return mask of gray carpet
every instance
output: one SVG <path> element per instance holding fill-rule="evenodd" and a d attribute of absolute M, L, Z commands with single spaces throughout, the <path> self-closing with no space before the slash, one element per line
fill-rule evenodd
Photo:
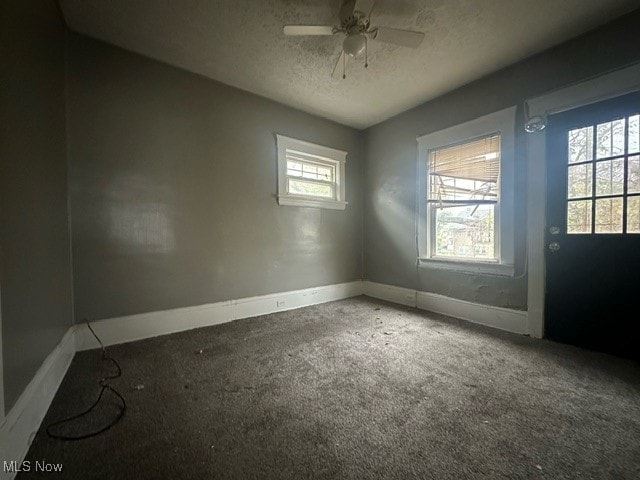
<path fill-rule="evenodd" d="M 361 297 L 110 347 L 108 352 L 120 361 L 124 375 L 113 383 L 125 396 L 129 407 L 120 424 L 98 437 L 78 442 L 52 441 L 41 429 L 26 458 L 63 464 L 63 474 L 48 474 L 46 478 L 93 479 L 179 479 L 212 478 L 257 479 L 348 478 L 352 479 L 469 478 L 640 478 L 640 364 L 568 346 L 509 334 L 417 310 Z M 102 368 L 98 351 L 78 353 L 42 425 L 88 407 L 94 399 Z M 112 398 L 90 419 L 83 419 L 65 430 L 70 434 L 88 430 L 114 413 Z M 21 479 L 35 477 L 23 472 Z"/>

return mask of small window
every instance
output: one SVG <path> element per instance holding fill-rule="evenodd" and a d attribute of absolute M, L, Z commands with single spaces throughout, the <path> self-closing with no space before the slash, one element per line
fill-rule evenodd
<path fill-rule="evenodd" d="M 431 220 L 431 258 L 448 257 L 463 259 L 498 261 L 498 255 L 496 238 L 497 228 L 497 209 L 499 201 L 500 157 L 500 134 L 496 133 L 460 144 L 434 149 L 429 152 L 428 171 L 428 207 Z"/>
<path fill-rule="evenodd" d="M 295 139 L 277 135 L 278 157 L 278 205 L 314 207 L 336 209 L 345 209 L 347 203 L 345 199 L 345 172 L 346 152 L 323 146 Z"/>

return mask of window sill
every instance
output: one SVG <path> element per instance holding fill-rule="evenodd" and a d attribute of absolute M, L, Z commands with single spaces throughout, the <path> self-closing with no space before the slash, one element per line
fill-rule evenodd
<path fill-rule="evenodd" d="M 463 273 L 479 274 L 500 276 L 513 277 L 515 272 L 514 265 L 488 261 L 487 262 L 458 259 L 430 258 L 420 258 L 419 261 L 420 266 L 425 266 L 432 268 L 455 271 Z"/>
<path fill-rule="evenodd" d="M 318 199 L 306 197 L 290 195 L 279 195 L 277 198 L 278 204 L 282 206 L 292 206 L 309 207 L 330 209 L 339 210 L 345 210 L 346 206 L 349 203 L 330 199 Z"/>

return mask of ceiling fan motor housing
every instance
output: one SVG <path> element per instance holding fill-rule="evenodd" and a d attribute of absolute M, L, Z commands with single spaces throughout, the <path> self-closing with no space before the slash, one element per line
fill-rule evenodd
<path fill-rule="evenodd" d="M 339 15 L 340 23 L 341 27 L 346 29 L 353 21 L 357 19 L 354 14 L 355 0 L 345 0 L 342 5 Z"/>
<path fill-rule="evenodd" d="M 368 27 L 368 20 L 363 12 L 355 11 L 356 4 L 356 0 L 345 0 L 341 8 L 339 15 L 341 29 L 348 35 L 352 35 L 362 33 L 366 31 Z"/>

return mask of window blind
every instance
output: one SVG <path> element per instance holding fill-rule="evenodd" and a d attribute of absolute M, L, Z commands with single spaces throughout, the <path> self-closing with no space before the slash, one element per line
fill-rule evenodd
<path fill-rule="evenodd" d="M 429 155 L 429 201 L 436 202 L 465 201 L 492 202 L 497 201 L 500 172 L 500 134 L 492 135 L 458 145 L 445 147 L 431 151 Z"/>

